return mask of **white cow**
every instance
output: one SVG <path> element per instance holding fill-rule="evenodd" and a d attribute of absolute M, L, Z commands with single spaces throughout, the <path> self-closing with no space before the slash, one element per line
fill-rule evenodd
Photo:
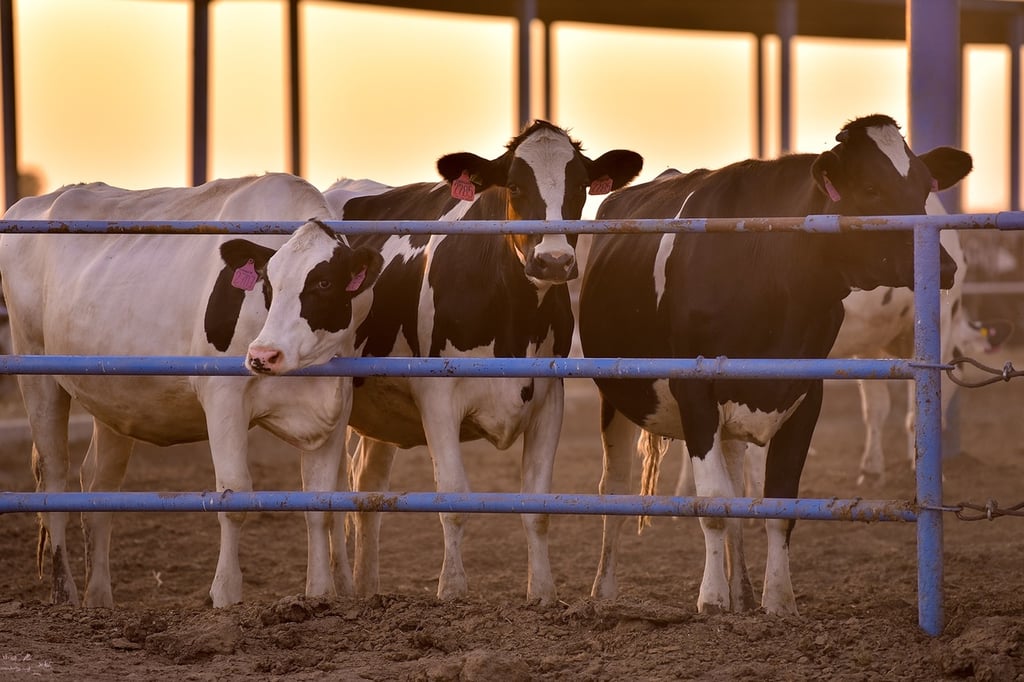
<path fill-rule="evenodd" d="M 7 234 L 0 237 L 0 269 L 16 354 L 242 356 L 266 319 L 272 289 L 263 273 L 271 248 L 287 242 L 287 235 L 254 237 L 266 250 L 252 257 L 244 240 L 212 235 L 58 235 Z M 257 424 L 301 451 L 303 490 L 335 490 L 351 401 L 351 378 L 293 378 L 150 376 L 23 376 L 19 379 L 33 435 L 33 467 L 39 492 L 66 491 L 69 466 L 67 424 L 72 397 L 94 416 L 94 433 L 80 474 L 83 491 L 119 490 L 136 439 L 161 445 L 210 440 L 218 490 L 250 491 L 253 487 L 247 463 L 247 431 Z M 64 187 L 48 195 L 21 199 L 4 216 L 10 220 L 171 220 L 299 220 L 332 217 L 321 192 L 303 180 L 283 173 L 217 181 L 193 188 L 163 188 L 133 191 L 98 183 Z M 308 534 L 307 596 L 336 594 L 330 563 L 336 561 L 344 591 L 352 591 L 351 573 L 343 545 L 331 546 L 330 513 L 306 513 Z M 327 337 L 339 350 L 347 347 L 337 339 L 351 333 L 369 311 L 371 286 L 380 268 L 381 256 L 370 249 L 343 249 L 337 264 L 349 272 L 351 318 L 342 329 L 305 329 L 307 337 Z M 86 606 L 113 605 L 109 571 L 110 513 L 83 513 L 87 550 Z M 215 608 L 242 600 L 242 576 L 237 556 L 242 513 L 220 513 L 220 555 L 210 593 Z M 47 538 L 53 559 L 53 601 L 80 603 L 67 557 L 65 512 L 41 514 L 40 572 Z M 273 291 L 274 300 L 285 299 L 294 292 Z"/>

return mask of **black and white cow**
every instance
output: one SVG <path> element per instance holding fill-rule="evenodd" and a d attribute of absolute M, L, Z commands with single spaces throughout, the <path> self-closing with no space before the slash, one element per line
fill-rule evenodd
<path fill-rule="evenodd" d="M 843 320 L 843 298 L 853 289 L 913 285 L 912 235 L 906 232 L 849 232 L 837 234 L 777 233 L 736 233 L 594 236 L 580 301 L 580 331 L 584 353 L 590 357 L 641 357 L 826 358 Z M 798 216 L 824 212 L 847 215 L 922 214 L 930 191 L 950 186 L 970 171 L 970 156 L 952 148 L 939 148 L 918 157 L 910 151 L 892 118 L 876 115 L 849 122 L 837 136 L 838 145 L 819 155 L 793 155 L 770 161 L 748 160 L 719 169 L 670 174 L 611 195 L 598 210 L 599 219 L 632 218 Z M 640 430 L 687 441 L 699 496 L 732 497 L 740 492 L 745 443 L 770 444 L 764 491 L 765 497 L 794 498 L 822 399 L 821 380 L 618 380 L 596 380 L 603 401 L 601 414 L 605 467 L 599 490 L 607 495 L 628 493 L 631 462 Z M 699 611 L 736 610 L 753 607 L 753 594 L 743 558 L 738 519 L 701 518 L 706 544 L 705 570 L 698 598 Z M 793 524 L 786 520 L 768 520 L 768 558 L 761 606 L 771 613 L 796 612 L 789 570 L 788 545 Z M 623 517 L 607 517 L 594 596 L 615 597 L 616 544 Z M 950 257 L 942 252 L 942 287 L 950 287 L 955 269 Z"/>
<path fill-rule="evenodd" d="M 0 237 L 0 268 L 16 354 L 241 356 L 264 324 L 271 296 L 277 307 L 307 305 L 263 273 L 272 248 L 286 242 L 287 236 L 255 236 L 263 251 L 245 247 L 252 242 L 211 235 L 54 235 L 6 234 Z M 135 439 L 161 445 L 210 440 L 217 490 L 252 490 L 247 460 L 248 429 L 258 425 L 301 451 L 303 489 L 332 491 L 336 484 L 351 401 L 351 378 L 295 378 L 151 376 L 23 376 L 19 379 L 33 435 L 33 465 L 38 491 L 59 492 L 68 488 L 68 418 L 72 398 L 95 417 L 92 440 L 80 473 L 83 491 L 120 490 Z M 48 195 L 22 199 L 4 214 L 9 220 L 166 220 L 170 219 L 293 220 L 331 216 L 322 193 L 304 180 L 283 173 L 217 181 L 192 188 L 126 190 L 99 183 L 64 187 Z M 352 347 L 355 328 L 369 311 L 371 286 L 381 266 L 381 255 L 368 248 L 351 249 L 338 240 L 330 266 L 332 275 L 343 273 L 344 305 L 338 304 L 329 323 L 292 328 L 293 340 L 311 354 L 329 346 L 323 360 Z M 352 591 L 351 574 L 344 546 L 331 546 L 329 513 L 307 513 L 308 538 L 307 595 L 335 594 L 331 550 L 343 590 Z M 86 606 L 113 605 L 109 567 L 110 513 L 83 513 L 87 556 Z M 242 599 L 242 575 L 237 554 L 243 513 L 221 514 L 220 554 L 210 593 L 216 608 Z M 44 543 L 48 538 L 53 566 L 54 601 L 80 603 L 67 556 L 66 513 L 41 514 L 40 571 Z M 322 230 L 312 222 L 292 237 Z"/>
<path fill-rule="evenodd" d="M 567 356 L 574 324 L 565 283 L 577 275 L 573 238 L 562 235 L 474 235 L 396 236 L 351 236 L 351 242 L 381 251 L 385 260 L 368 318 L 357 330 L 357 344 L 364 356 L 463 357 L 502 357 Z M 438 378 L 370 377 L 356 381 L 350 425 L 364 437 L 355 477 L 359 491 L 387 490 L 395 450 L 426 444 L 432 456 L 437 491 L 462 492 L 469 490 L 459 442 L 484 438 L 503 450 L 523 436 L 522 491 L 529 493 L 548 493 L 563 411 L 563 381 L 549 378 Z M 445 182 L 412 184 L 370 196 L 346 197 L 345 220 L 580 219 L 587 191 L 606 192 L 623 186 L 639 173 L 643 160 L 634 152 L 617 149 L 590 160 L 562 128 L 538 121 L 513 139 L 503 154 L 492 161 L 470 153 L 447 154 L 437 162 Z M 529 554 L 528 600 L 552 603 L 557 595 L 548 557 L 546 515 L 524 515 Z M 355 572 L 356 592 L 369 595 L 378 591 L 379 514 L 357 514 Z M 441 513 L 446 549 L 437 594 L 447 600 L 467 594 L 467 582 L 462 562 L 463 515 Z M 253 370 L 275 373 L 310 364 L 310 357 L 278 340 L 288 324 L 276 329 L 265 328 L 248 352 Z M 333 245 L 324 237 L 322 258 L 328 259 Z"/>
<path fill-rule="evenodd" d="M 843 300 L 844 320 L 830 354 L 834 358 L 868 358 L 909 357 L 913 352 L 914 301 L 911 289 L 885 286 L 870 290 L 855 290 Z M 1008 336 L 1010 329 L 1004 324 L 971 321 L 962 302 L 963 288 L 968 266 L 958 231 L 945 229 L 940 236 L 941 246 L 949 253 L 957 268 L 952 287 L 940 293 L 940 357 L 947 362 L 961 355 L 973 356 L 991 351 Z M 865 431 L 865 436 L 857 484 L 872 489 L 880 489 L 886 481 L 884 464 L 883 429 L 890 411 L 890 381 L 857 380 Z M 758 496 L 763 483 L 766 452 L 764 448 L 747 446 L 746 486 L 747 492 Z M 913 469 L 916 457 L 915 434 L 916 401 L 914 391 L 908 391 L 905 425 L 906 440 L 905 461 Z M 683 444 L 684 457 L 675 491 L 678 496 L 692 495 L 694 491 L 692 472 Z M 948 376 L 942 374 L 941 411 L 944 426 L 956 386 Z M 928 215 L 943 215 L 945 211 L 936 195 L 931 194 L 926 205 Z"/>

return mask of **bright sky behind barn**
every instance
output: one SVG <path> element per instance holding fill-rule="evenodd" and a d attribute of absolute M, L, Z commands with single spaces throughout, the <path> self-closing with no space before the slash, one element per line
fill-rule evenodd
<path fill-rule="evenodd" d="M 339 177 L 368 177 L 391 184 L 437 179 L 434 161 L 442 154 L 464 150 L 495 157 L 518 128 L 515 110 L 515 22 L 450 14 L 371 9 L 339 2 L 304 1 L 300 5 L 303 71 L 303 175 L 322 189 Z M 15 0 L 17 55 L 19 151 L 23 169 L 39 174 L 44 192 L 69 183 L 99 180 L 133 189 L 190 183 L 190 3 L 179 0 Z M 594 154 L 618 147 L 635 149 L 646 158 L 642 181 L 667 168 L 713 167 L 755 155 L 755 38 L 749 35 L 620 29 L 563 23 L 552 26 L 553 80 L 552 121 L 567 128 Z M 286 3 L 281 0 L 216 0 L 211 6 L 211 63 L 210 178 L 287 170 Z M 820 151 L 832 146 L 835 133 L 848 119 L 880 111 L 907 123 L 907 57 L 904 43 L 839 41 L 798 38 L 794 44 L 794 151 Z M 963 147 L 974 156 L 976 169 L 965 183 L 964 210 L 985 211 L 1007 209 L 1009 52 L 1006 48 L 969 46 L 965 55 Z M 768 119 L 768 156 L 778 154 L 777 121 Z M 768 40 L 766 64 L 775 64 L 778 43 Z M 777 106 L 777 86 L 767 102 L 769 112 Z"/>

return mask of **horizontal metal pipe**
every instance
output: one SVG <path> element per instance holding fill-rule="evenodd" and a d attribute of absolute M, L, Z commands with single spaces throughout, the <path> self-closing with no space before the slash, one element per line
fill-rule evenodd
<path fill-rule="evenodd" d="M 851 231 L 878 231 L 909 230 L 922 225 L 953 229 L 976 229 L 995 228 L 1003 230 L 1024 229 L 1024 211 L 991 213 L 943 215 L 877 216 L 812 215 L 808 217 L 648 219 L 622 220 L 534 221 L 323 221 L 335 231 L 346 234 L 452 234 L 607 233 L 744 232 L 783 232 L 802 231 L 824 233 Z M 305 221 L 197 221 L 1 220 L 0 233 L 181 234 L 291 234 Z"/>
<path fill-rule="evenodd" d="M 0 513 L 51 511 L 152 511 L 156 512 L 235 511 L 353 511 L 576 514 L 590 515 L 711 516 L 862 521 L 917 521 L 917 509 L 913 503 L 905 500 L 732 498 L 617 495 L 479 493 L 424 493 L 286 492 L 277 491 L 243 492 L 196 492 L 24 493 L 0 492 Z"/>
<path fill-rule="evenodd" d="M 335 358 L 326 363 L 294 372 L 288 376 L 381 376 L 496 377 L 519 376 L 589 378 L 619 378 L 772 379 L 776 378 L 829 379 L 912 379 L 917 365 L 904 359 L 734 359 L 724 358 L 656 359 L 630 358 L 390 358 Z M 0 355 L 0 374 L 127 375 L 250 376 L 241 357 L 141 356 Z"/>

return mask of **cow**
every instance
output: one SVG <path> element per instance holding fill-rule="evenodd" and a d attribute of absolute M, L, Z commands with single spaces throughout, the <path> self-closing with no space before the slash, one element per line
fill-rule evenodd
<path fill-rule="evenodd" d="M 862 358 L 909 357 L 913 352 L 914 309 L 913 293 L 907 288 L 880 287 L 874 290 L 852 292 L 844 301 L 845 318 L 831 353 L 832 357 L 858 357 Z M 1008 331 L 1000 326 L 970 321 L 962 301 L 963 285 L 967 275 L 967 260 L 958 232 L 944 229 L 940 237 L 941 245 L 952 257 L 957 267 L 953 286 L 940 294 L 940 357 L 947 362 L 963 355 L 972 356 L 989 351 L 1001 342 Z M 857 380 L 866 432 L 857 482 L 859 486 L 877 489 L 885 484 L 882 429 L 890 410 L 889 382 Z M 906 457 L 912 467 L 915 462 L 914 426 L 916 404 L 912 390 L 908 393 L 907 416 L 905 424 L 907 440 Z M 940 411 L 945 425 L 950 403 L 957 389 L 952 380 L 943 374 Z M 930 215 L 944 215 L 945 211 L 937 196 L 930 195 L 926 209 Z"/>
<path fill-rule="evenodd" d="M 72 235 L 6 234 L 0 237 L 0 268 L 16 354 L 242 356 L 265 321 L 270 300 L 288 306 L 292 291 L 274 290 L 265 277 L 268 255 L 241 256 L 240 241 L 217 235 Z M 253 376 L 23 376 L 18 378 L 33 436 L 32 462 L 38 491 L 59 493 L 68 487 L 67 423 L 72 398 L 94 417 L 93 436 L 80 472 L 83 491 L 120 490 L 135 440 L 163 445 L 210 440 L 217 490 L 252 491 L 247 461 L 247 432 L 256 424 L 301 451 L 303 490 L 332 491 L 336 486 L 351 398 L 351 378 L 260 378 Z M 333 218 L 321 192 L 299 177 L 277 173 L 253 177 L 215 180 L 194 188 L 123 189 L 100 183 L 65 186 L 49 194 L 20 200 L 3 216 L 9 220 L 297 220 Z M 383 259 L 370 248 L 348 248 L 341 239 L 332 266 L 347 273 L 352 284 L 344 294 L 350 317 L 314 331 L 335 348 L 351 346 L 355 329 L 369 310 L 372 286 Z M 352 592 L 351 572 L 344 546 L 331 546 L 329 513 L 308 512 L 307 596 L 336 594 L 331 565 L 335 561 L 342 591 Z M 113 605 L 109 565 L 110 513 L 83 513 L 87 560 L 86 606 Z M 210 593 L 213 606 L 222 607 L 242 600 L 242 575 L 238 558 L 239 535 L 244 513 L 220 513 L 220 553 Z M 80 604 L 69 563 L 66 541 L 67 513 L 41 513 L 39 557 L 41 576 L 45 543 L 49 543 L 53 574 L 52 597 L 56 603 Z M 287 242 L 287 235 L 253 237 L 268 250 Z"/>
<path fill-rule="evenodd" d="M 367 245 L 382 253 L 386 262 L 375 286 L 373 303 L 367 320 L 357 329 L 356 345 L 364 357 L 564 357 L 568 354 L 574 324 L 565 283 L 577 275 L 573 237 L 562 234 L 536 235 L 351 235 L 352 245 Z M 361 491 L 386 491 L 396 450 L 427 444 L 432 459 L 438 492 L 468 492 L 460 442 L 485 438 L 501 450 L 523 436 L 522 492 L 548 493 L 563 411 L 563 386 L 561 378 L 368 377 L 356 380 L 350 426 L 362 436 L 355 488 Z M 349 197 L 344 206 L 344 220 L 438 220 L 443 220 L 580 219 L 587 192 L 604 193 L 622 187 L 639 173 L 643 159 L 633 151 L 613 150 L 591 160 L 565 130 L 545 121 L 536 121 L 511 140 L 504 154 L 490 160 L 467 151 L 441 156 L 436 165 L 445 182 L 406 185 L 371 196 Z M 546 515 L 523 515 L 529 555 L 527 600 L 550 605 L 557 597 L 548 557 Z M 462 561 L 463 513 L 440 513 L 445 549 L 436 595 L 444 600 L 462 597 L 469 591 Z M 367 595 L 378 592 L 379 512 L 356 514 L 354 575 L 357 593 Z M 277 375 L 313 361 L 281 340 L 289 325 L 264 328 L 248 351 L 253 370 Z M 333 245 L 325 236 L 322 258 L 329 258 Z"/>
<path fill-rule="evenodd" d="M 595 235 L 581 292 L 579 333 L 587 357 L 645 357 L 826 358 L 843 320 L 843 300 L 853 289 L 913 285 L 913 238 L 908 232 L 845 231 L 831 234 L 775 233 L 645 234 Z M 784 216 L 830 213 L 844 215 L 923 214 L 928 193 L 959 181 L 971 168 L 970 156 L 945 146 L 916 157 L 909 149 L 896 124 L 889 116 L 873 115 L 851 121 L 837 134 L 837 146 L 820 154 L 793 154 L 769 161 L 747 160 L 716 170 L 664 173 L 653 181 L 615 192 L 598 208 L 598 219 Z M 628 493 L 632 457 L 640 432 L 687 441 L 699 496 L 734 497 L 740 491 L 745 443 L 770 446 L 763 495 L 775 498 L 797 498 L 799 480 L 822 400 L 822 380 L 596 379 L 601 399 L 601 425 L 604 465 L 599 492 L 612 495 Z M 701 613 L 753 608 L 753 593 L 743 558 L 739 519 L 701 518 L 707 556 L 697 604 Z M 797 611 L 789 570 L 788 549 L 793 521 L 767 520 L 768 554 L 761 606 L 771 614 L 791 614 Z M 622 517 L 605 517 L 601 555 L 592 594 L 600 599 L 616 596 L 615 562 Z M 944 250 L 941 254 L 941 287 L 951 286 L 955 265 Z M 656 485 L 656 455 L 645 458 L 645 494 Z"/>
<path fill-rule="evenodd" d="M 872 290 L 855 290 L 843 300 L 844 320 L 830 354 L 834 358 L 864 358 L 909 357 L 913 352 L 914 301 L 912 290 L 905 288 L 879 287 Z M 947 362 L 962 355 L 971 356 L 990 351 L 1004 341 L 1010 330 L 1000 322 L 977 322 L 969 319 L 962 301 L 962 292 L 967 273 L 967 260 L 958 231 L 943 230 L 940 237 L 941 244 L 957 267 L 952 287 L 940 293 L 941 358 Z M 890 411 L 889 382 L 857 380 L 866 435 L 856 485 L 871 489 L 880 489 L 885 483 L 883 444 L 883 428 Z M 747 495 L 758 496 L 763 483 L 765 456 L 764 448 L 747 447 L 746 486 Z M 916 452 L 914 430 L 916 410 L 915 396 L 911 390 L 908 394 L 906 426 L 907 462 L 914 467 Z M 684 456 L 675 490 L 677 496 L 692 495 L 694 491 L 692 472 L 683 444 Z M 942 375 L 941 409 L 944 426 L 956 387 L 948 376 Z M 927 199 L 926 208 L 929 215 L 944 215 L 945 211 L 937 196 L 933 194 Z"/>

